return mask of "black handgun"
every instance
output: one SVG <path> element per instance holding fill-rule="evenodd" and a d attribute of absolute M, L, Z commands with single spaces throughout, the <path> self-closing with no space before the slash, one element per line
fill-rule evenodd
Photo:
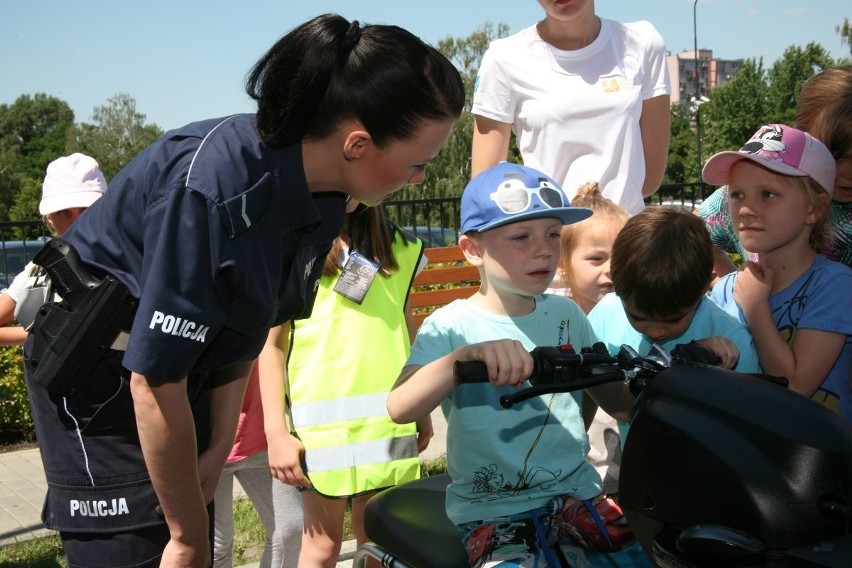
<path fill-rule="evenodd" d="M 29 361 L 32 369 L 32 379 L 56 395 L 69 395 L 76 391 L 109 349 L 122 329 L 129 329 L 136 303 L 125 286 L 109 274 L 101 280 L 93 276 L 83 264 L 76 250 L 68 243 L 59 238 L 53 238 L 34 257 L 33 262 L 43 267 L 47 273 L 53 288 L 61 297 L 61 301 L 44 303 L 37 314 L 31 332 L 34 337 Z"/>

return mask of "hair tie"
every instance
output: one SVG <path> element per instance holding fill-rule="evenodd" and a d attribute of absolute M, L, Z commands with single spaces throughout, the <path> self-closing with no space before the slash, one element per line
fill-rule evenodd
<path fill-rule="evenodd" d="M 345 33 L 340 45 L 340 51 L 344 61 L 349 55 L 360 40 L 362 29 L 359 22 L 357 20 L 353 20 Z"/>

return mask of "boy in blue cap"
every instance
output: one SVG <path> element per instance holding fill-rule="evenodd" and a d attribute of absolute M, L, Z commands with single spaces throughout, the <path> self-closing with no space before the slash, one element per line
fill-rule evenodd
<path fill-rule="evenodd" d="M 454 302 L 434 312 L 421 326 L 404 369 L 388 398 L 388 412 L 396 422 L 410 422 L 428 414 L 440 403 L 448 422 L 447 459 L 452 481 L 447 490 L 447 515 L 458 527 L 472 566 L 559 566 L 563 555 L 573 567 L 611 566 L 608 552 L 628 548 L 615 554 L 621 566 L 638 565 L 620 558 L 634 554 L 641 556 L 640 565 L 649 566 L 616 504 L 601 494 L 601 479 L 585 458 L 589 446 L 581 415 L 581 392 L 546 395 L 505 411 L 498 402 L 501 395 L 514 392 L 532 374 L 533 364 L 529 351 L 536 346 L 571 344 L 579 348 L 598 341 L 582 310 L 570 299 L 544 293 L 557 270 L 562 226 L 589 218 L 591 210 L 570 207 L 568 198 L 554 180 L 539 171 L 504 161 L 476 176 L 465 189 L 461 202 L 462 234 L 458 242 L 468 261 L 479 269 L 482 288 L 470 298 Z M 590 393 L 610 414 L 627 420 L 634 400 L 622 383 L 590 388 Z M 453 365 L 457 360 L 477 360 L 486 363 L 491 384 L 454 384 Z"/>

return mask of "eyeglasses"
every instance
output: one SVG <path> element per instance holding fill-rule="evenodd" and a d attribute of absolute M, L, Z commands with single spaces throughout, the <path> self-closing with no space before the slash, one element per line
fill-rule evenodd
<path fill-rule="evenodd" d="M 548 208 L 564 207 L 563 194 L 550 183 L 544 179 L 540 179 L 538 188 L 529 188 L 520 180 L 508 180 L 500 184 L 497 190 L 490 197 L 502 212 L 508 214 L 515 214 L 526 211 L 530 207 L 533 195 L 537 195 L 540 201 Z"/>

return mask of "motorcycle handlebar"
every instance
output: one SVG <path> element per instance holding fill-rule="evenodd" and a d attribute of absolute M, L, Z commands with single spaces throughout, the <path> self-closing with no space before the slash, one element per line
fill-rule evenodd
<path fill-rule="evenodd" d="M 562 384 L 577 378 L 582 369 L 591 367 L 612 366 L 619 366 L 618 358 L 609 355 L 602 343 L 597 343 L 588 351 L 583 351 L 576 353 L 570 345 L 537 347 L 530 351 L 534 365 L 533 371 L 528 379 L 532 385 L 536 386 L 546 384 Z M 487 366 L 483 361 L 455 361 L 454 372 L 457 384 L 466 383 L 480 383 L 489 381 Z"/>
<path fill-rule="evenodd" d="M 533 372 L 529 378 L 532 387 L 501 397 L 501 404 L 506 408 L 511 407 L 514 403 L 547 393 L 579 390 L 606 383 L 624 380 L 634 381 L 641 376 L 644 380 L 641 386 L 652 376 L 668 366 L 650 358 L 640 357 L 630 346 L 623 346 L 618 355 L 614 357 L 609 355 L 605 346 L 601 343 L 596 343 L 593 347 L 583 349 L 577 354 L 570 345 L 537 347 L 530 351 L 534 365 Z M 453 367 L 457 384 L 468 383 L 481 383 L 489 381 L 486 364 L 480 361 L 457 361 Z"/>

